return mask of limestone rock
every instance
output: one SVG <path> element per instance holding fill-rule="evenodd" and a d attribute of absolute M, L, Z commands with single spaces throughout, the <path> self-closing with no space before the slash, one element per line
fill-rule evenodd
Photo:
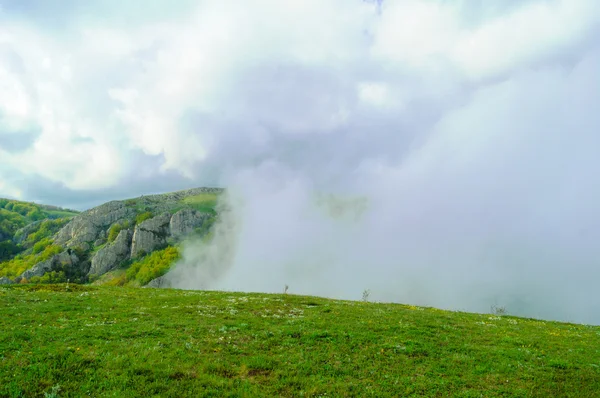
<path fill-rule="evenodd" d="M 166 245 L 166 240 L 169 235 L 169 225 L 171 217 L 169 213 L 165 213 L 145 221 L 135 227 L 132 243 L 131 252 L 131 257 L 135 258 L 143 254 L 152 252 L 156 249 Z"/>
<path fill-rule="evenodd" d="M 92 259 L 89 274 L 101 275 L 115 268 L 123 261 L 129 258 L 130 249 L 132 234 L 130 230 L 126 229 L 127 230 L 121 230 L 114 242 L 99 250 Z"/>
<path fill-rule="evenodd" d="M 143 287 L 154 288 L 168 288 L 172 287 L 170 282 L 166 277 L 166 275 L 163 275 L 163 276 L 156 278 L 151 281 L 146 285 Z"/>
<path fill-rule="evenodd" d="M 28 235 L 32 232 L 41 224 L 43 220 L 39 220 L 41 221 L 36 221 L 31 223 L 24 227 L 16 231 L 14 235 L 14 239 L 13 239 L 16 244 L 21 244 L 25 243 L 25 241 Z M 1 235 L 0 236 L 0 241 L 4 240 Z M 10 239 L 12 237 L 8 236 L 7 235 L 6 239 Z"/>
<path fill-rule="evenodd" d="M 24 279 L 28 280 L 35 276 L 40 277 L 56 268 L 61 267 L 75 267 L 79 262 L 79 258 L 70 250 L 66 250 L 58 254 L 45 261 L 41 262 L 37 264 L 33 267 L 27 270 L 20 275 L 18 279 Z"/>
<path fill-rule="evenodd" d="M 172 215 L 170 222 L 170 232 L 172 237 L 177 238 L 192 233 L 197 228 L 201 227 L 203 224 L 210 216 L 206 213 L 202 213 L 192 209 L 183 209 Z"/>
<path fill-rule="evenodd" d="M 105 236 L 105 232 L 112 224 L 123 221 L 133 219 L 136 213 L 134 209 L 126 206 L 124 202 L 113 201 L 82 213 L 76 217 L 58 232 L 54 243 L 69 247 L 80 247 L 85 250 L 85 245 L 89 242 L 93 242 Z"/>
<path fill-rule="evenodd" d="M 54 258 L 50 259 L 37 264 L 33 267 L 31 269 L 27 270 L 20 275 L 18 279 L 24 279 L 28 280 L 35 276 L 41 277 L 47 272 L 52 271 L 53 262 Z"/>
<path fill-rule="evenodd" d="M 105 230 L 101 230 L 98 235 L 98 239 L 94 242 L 94 247 L 97 247 L 102 245 L 106 243 L 107 241 L 107 234 Z"/>
<path fill-rule="evenodd" d="M 0 277 L 0 285 L 13 284 L 14 282 L 10 279 L 6 277 Z"/>

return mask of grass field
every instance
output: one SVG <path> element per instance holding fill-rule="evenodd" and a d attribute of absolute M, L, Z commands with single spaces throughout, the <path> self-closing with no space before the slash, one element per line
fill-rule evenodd
<path fill-rule="evenodd" d="M 0 397 L 38 396 L 67 397 L 93 396 L 142 397 L 256 396 L 315 397 L 370 396 L 377 397 L 457 396 L 462 397 L 600 397 L 600 328 L 502 316 L 461 313 L 394 304 L 341 301 L 302 296 L 124 288 L 71 285 L 17 285 L 0 288 Z"/>
<path fill-rule="evenodd" d="M 212 193 L 202 193 L 197 195 L 186 197 L 181 202 L 192 207 L 199 211 L 213 213 L 217 203 L 218 198 L 218 194 Z"/>

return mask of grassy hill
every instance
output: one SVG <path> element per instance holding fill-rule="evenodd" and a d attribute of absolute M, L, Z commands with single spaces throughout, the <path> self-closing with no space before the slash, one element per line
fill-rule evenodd
<path fill-rule="evenodd" d="M 45 240 L 44 247 L 49 245 L 48 239 L 72 218 L 78 214 L 78 212 L 57 207 L 0 198 L 0 276 L 4 276 L 2 262 L 7 261 L 22 252 L 32 248 L 41 241 Z"/>
<path fill-rule="evenodd" d="M 113 201 L 81 213 L 50 206 L 0 199 L 0 278 L 17 283 L 59 283 L 69 281 L 83 283 L 93 282 L 100 284 L 140 286 L 166 273 L 179 257 L 179 247 L 183 240 L 168 235 L 162 244 L 152 246 L 142 254 L 119 260 L 111 267 L 109 273 L 87 275 L 93 259 L 99 252 L 112 244 L 122 230 L 130 230 L 132 234 L 137 226 L 148 220 L 166 213 L 172 216 L 183 209 L 193 210 L 202 214 L 204 218 L 200 225 L 194 225 L 194 231 L 185 236 L 207 237 L 217 217 L 216 204 L 223 189 L 211 188 L 198 188 L 182 191 L 152 195 L 146 195 L 122 201 Z M 77 264 L 54 265 L 50 272 L 26 278 L 21 276 L 26 271 L 43 262 L 51 261 L 67 249 L 72 249 L 77 255 Z M 58 232 L 70 222 L 73 233 L 64 233 L 62 241 Z M 190 224 L 199 223 L 192 218 L 186 221 Z M 81 239 L 78 235 L 86 237 Z"/>
<path fill-rule="evenodd" d="M 512 317 L 451 312 L 403 305 L 330 300 L 303 296 L 124 288 L 75 285 L 13 285 L 0 288 L 0 397 L 41 396 L 76 397 L 82 396 L 163 397 L 234 396 L 238 397 L 273 396 L 296 397 L 390 396 L 527 397 L 600 397 L 600 328 Z"/>

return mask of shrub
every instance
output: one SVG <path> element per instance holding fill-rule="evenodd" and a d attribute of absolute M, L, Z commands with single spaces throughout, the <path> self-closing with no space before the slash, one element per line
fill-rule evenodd
<path fill-rule="evenodd" d="M 5 242 L 0 242 L 0 262 L 5 260 L 20 252 L 21 248 L 13 243 L 12 241 L 3 241 Z"/>
<path fill-rule="evenodd" d="M 152 218 L 153 217 L 153 213 L 148 211 L 138 214 L 136 217 L 136 224 L 140 224 L 144 221 Z"/>
<path fill-rule="evenodd" d="M 165 249 L 158 251 L 152 253 L 141 260 L 132 264 L 132 265 L 126 272 L 127 281 L 135 281 L 141 285 L 145 285 L 152 280 L 166 274 L 172 265 L 179 259 L 180 255 L 178 249 L 175 247 L 170 246 Z"/>
<path fill-rule="evenodd" d="M 105 285 L 110 286 L 123 286 L 127 281 L 127 275 L 124 273 L 117 275 L 113 278 L 106 282 Z"/>
<path fill-rule="evenodd" d="M 33 245 L 32 252 L 33 254 L 37 254 L 43 252 L 46 248 L 47 247 L 53 243 L 53 241 L 49 238 L 45 238 Z"/>
<path fill-rule="evenodd" d="M 32 254 L 25 256 L 19 255 L 8 261 L 0 263 L 0 276 L 6 276 L 10 278 L 14 278 L 21 274 L 26 270 L 32 267 L 38 263 L 49 259 L 53 256 L 60 253 L 63 249 L 57 245 L 50 244 L 44 248 L 42 252 L 38 254 Z"/>
<path fill-rule="evenodd" d="M 126 221 L 122 223 L 116 223 L 111 226 L 108 232 L 108 234 L 107 241 L 110 243 L 114 241 L 122 230 L 129 228 L 129 223 L 130 222 Z"/>

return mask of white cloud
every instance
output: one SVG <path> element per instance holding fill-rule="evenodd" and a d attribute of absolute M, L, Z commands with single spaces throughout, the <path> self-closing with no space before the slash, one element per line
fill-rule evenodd
<path fill-rule="evenodd" d="M 19 188 L 14 187 L 6 181 L 1 180 L 0 178 L 0 197 L 7 198 L 23 199 L 22 198 L 22 192 Z"/>
<path fill-rule="evenodd" d="M 6 61 L 0 63 L 1 84 L 0 111 L 5 115 L 3 123 L 40 126 L 42 132 L 37 145 L 24 154 L 9 159 L 13 166 L 78 188 L 114 185 L 122 174 L 117 170 L 130 150 L 140 149 L 149 155 L 164 156 L 163 169 L 175 169 L 193 179 L 196 165 L 210 157 L 221 134 L 199 125 L 192 132 L 182 128 L 181 120 L 190 112 L 245 117 L 247 123 L 278 123 L 283 130 L 326 131 L 346 126 L 357 98 L 372 107 L 401 111 L 412 102 L 434 97 L 446 102 L 462 91 L 459 71 L 470 80 L 505 73 L 579 43 L 597 20 L 596 3 L 588 0 L 527 3 L 506 13 L 489 16 L 478 24 L 466 24 L 465 9 L 460 3 L 429 1 L 386 2 L 379 17 L 372 2 L 316 1 L 285 2 L 262 0 L 250 6 L 240 3 L 204 2 L 163 20 L 156 19 L 157 11 L 152 9 L 147 24 L 139 14 L 130 26 L 85 18 L 71 27 L 78 34 L 50 36 L 18 21 L 1 29 L 0 40 L 23 61 L 24 72 L 9 72 Z M 284 65 L 327 72 L 343 86 L 358 87 L 337 97 L 315 97 L 314 111 L 308 112 L 305 104 L 288 101 L 285 96 L 299 93 L 300 87 L 283 87 L 273 94 L 280 96 L 280 109 L 256 111 L 266 99 L 268 80 L 252 89 L 263 98 L 245 98 L 246 104 L 236 99 L 244 80 L 256 73 L 267 74 L 268 65 Z M 70 154 L 47 165 L 58 149 Z M 99 151 L 96 163 L 86 162 L 86 155 Z M 374 72 L 380 65 L 385 67 L 379 77 Z M 81 174 L 69 172 L 78 163 Z M 106 166 L 101 159 L 115 163 L 115 167 Z M 291 106 L 302 106 L 293 115 Z"/>
<path fill-rule="evenodd" d="M 394 62 L 397 67 L 423 68 L 438 72 L 440 68 L 455 67 L 469 79 L 476 80 L 498 76 L 535 63 L 548 57 L 552 57 L 581 42 L 600 21 L 600 5 L 594 0 L 568 0 L 523 2 L 521 6 L 505 13 L 489 17 L 480 24 L 473 26 L 465 24 L 464 6 L 459 2 L 442 2 L 410 0 L 386 3 L 386 11 L 376 29 L 376 41 L 372 51 L 385 62 Z"/>

